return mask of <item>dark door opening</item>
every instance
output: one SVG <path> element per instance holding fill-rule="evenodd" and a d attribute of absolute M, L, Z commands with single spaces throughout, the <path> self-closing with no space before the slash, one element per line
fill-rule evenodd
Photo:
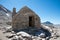
<path fill-rule="evenodd" d="M 34 27 L 34 17 L 30 16 L 29 17 L 29 25 L 30 27 Z"/>

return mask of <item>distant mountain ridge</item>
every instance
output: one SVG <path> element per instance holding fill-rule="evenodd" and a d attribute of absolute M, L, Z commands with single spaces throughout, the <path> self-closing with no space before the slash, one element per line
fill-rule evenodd
<path fill-rule="evenodd" d="M 47 21 L 42 24 L 49 24 L 53 25 L 54 24 L 48 21 Z"/>
<path fill-rule="evenodd" d="M 12 12 L 6 8 L 2 5 L 0 3 L 0 11 L 2 11 L 7 12 L 5 13 Z"/>
<path fill-rule="evenodd" d="M 54 24 L 48 21 L 41 23 L 43 24 L 50 27 L 55 27 L 53 26 Z"/>
<path fill-rule="evenodd" d="M 2 5 L 0 5 L 0 23 L 4 23 L 10 21 L 11 21 L 12 17 L 12 15 L 11 11 L 6 8 Z"/>

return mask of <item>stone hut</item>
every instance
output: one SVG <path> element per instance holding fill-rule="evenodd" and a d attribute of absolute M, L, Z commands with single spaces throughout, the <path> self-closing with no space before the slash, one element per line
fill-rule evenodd
<path fill-rule="evenodd" d="M 24 29 L 28 27 L 35 27 L 40 28 L 41 25 L 40 18 L 38 15 L 29 8 L 26 6 L 23 7 L 23 8 L 16 13 L 16 8 L 13 8 L 12 20 L 12 24 L 13 30 L 17 30 Z"/>

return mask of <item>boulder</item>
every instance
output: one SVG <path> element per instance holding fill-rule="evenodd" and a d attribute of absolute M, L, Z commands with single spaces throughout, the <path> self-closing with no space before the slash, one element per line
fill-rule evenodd
<path fill-rule="evenodd" d="M 50 32 L 54 31 L 48 26 L 44 26 L 46 25 L 41 24 L 43 29 L 45 29 L 49 31 Z"/>
<path fill-rule="evenodd" d="M 15 34 L 11 34 L 6 36 L 7 38 L 11 38 L 17 35 Z"/>
<path fill-rule="evenodd" d="M 19 40 L 19 37 L 17 36 L 15 36 L 11 39 L 14 40 Z"/>
<path fill-rule="evenodd" d="M 5 31 L 7 32 L 11 32 L 12 30 L 12 26 L 8 26 L 10 27 L 5 27 Z"/>
<path fill-rule="evenodd" d="M 21 36 L 19 36 L 19 40 L 23 40 L 23 37 Z"/>
<path fill-rule="evenodd" d="M 15 34 L 15 32 L 13 31 L 10 32 L 13 34 Z"/>
<path fill-rule="evenodd" d="M 38 35 L 39 37 L 44 38 L 46 35 L 44 33 L 40 33 L 42 34 Z"/>
<path fill-rule="evenodd" d="M 22 31 L 21 31 L 16 34 L 19 35 L 20 35 L 24 37 L 30 37 L 32 36 L 27 33 Z"/>

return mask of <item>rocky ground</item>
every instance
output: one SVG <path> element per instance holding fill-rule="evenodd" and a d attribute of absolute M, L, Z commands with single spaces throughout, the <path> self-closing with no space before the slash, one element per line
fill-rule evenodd
<path fill-rule="evenodd" d="M 35 36 L 27 33 L 27 32 L 22 31 L 15 33 L 15 32 L 11 30 L 11 26 L 7 27 L 1 27 L 0 25 L 0 40 L 60 40 L 60 28 L 51 28 L 51 29 L 47 26 L 45 26 L 45 30 L 46 28 L 51 34 L 51 36 L 46 37 L 46 34 L 42 32 L 38 35 L 36 36 L 35 34 Z M 44 28 L 44 27 L 43 26 L 43 28 Z M 40 31 L 39 30 L 39 32 L 40 32 Z"/>

